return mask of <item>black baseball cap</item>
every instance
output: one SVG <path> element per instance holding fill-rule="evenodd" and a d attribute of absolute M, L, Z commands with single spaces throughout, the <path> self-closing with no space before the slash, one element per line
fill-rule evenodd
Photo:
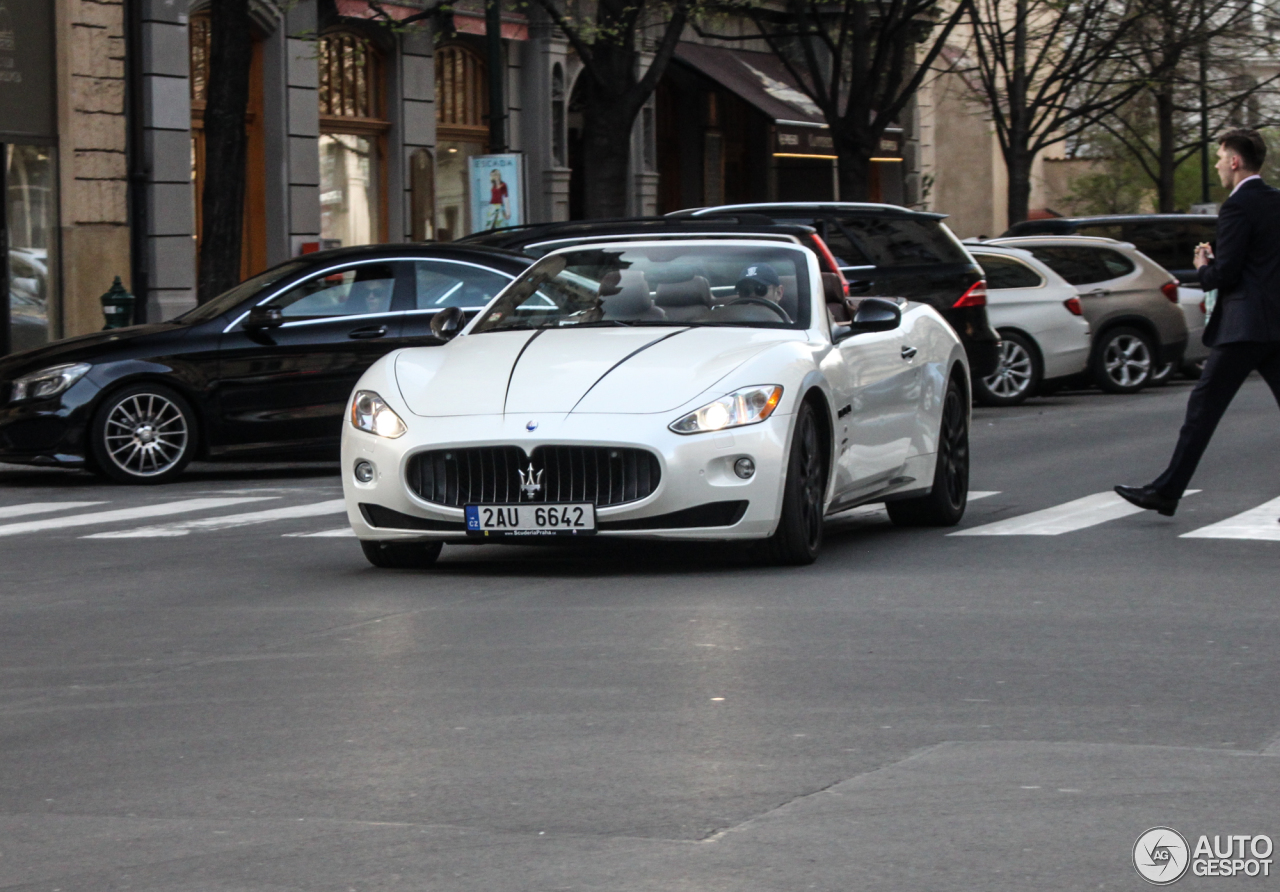
<path fill-rule="evenodd" d="M 767 286 L 777 287 L 781 285 L 779 275 L 771 265 L 764 263 L 747 266 L 741 274 L 738 287 L 748 283 L 757 283 Z"/>

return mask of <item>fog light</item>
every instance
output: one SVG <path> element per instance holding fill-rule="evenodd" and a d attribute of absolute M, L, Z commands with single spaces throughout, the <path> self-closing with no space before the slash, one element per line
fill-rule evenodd
<path fill-rule="evenodd" d="M 747 457 L 743 457 L 735 461 L 734 466 L 734 471 L 737 476 L 743 479 L 749 479 L 755 474 L 755 465 L 753 460 Z"/>
<path fill-rule="evenodd" d="M 357 481 L 364 483 L 369 483 L 373 481 L 375 474 L 374 466 L 369 462 L 365 460 L 359 460 L 354 467 L 354 475 Z"/>

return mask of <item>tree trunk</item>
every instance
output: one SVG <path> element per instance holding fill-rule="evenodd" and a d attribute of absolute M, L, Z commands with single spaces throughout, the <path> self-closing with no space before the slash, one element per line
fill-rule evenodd
<path fill-rule="evenodd" d="M 1175 102 L 1172 85 L 1167 82 L 1160 85 L 1156 94 L 1156 107 L 1158 131 L 1158 175 L 1157 188 L 1159 213 L 1172 213 L 1175 209 L 1175 143 L 1176 139 L 1175 124 Z"/>
<path fill-rule="evenodd" d="M 248 0 L 215 0 L 211 6 L 211 45 L 207 102 L 204 114 L 205 150 L 201 249 L 199 259 L 198 300 L 203 303 L 240 283 L 247 141 L 245 118 L 248 103 L 252 47 Z"/>
<path fill-rule="evenodd" d="M 585 86 L 583 109 L 584 187 L 584 212 L 587 219 L 594 219 L 627 216 L 631 139 L 631 132 L 636 115 L 619 97 L 608 94 L 589 80 Z"/>
<path fill-rule="evenodd" d="M 854 139 L 838 139 L 837 160 L 839 190 L 838 201 L 866 202 L 870 200 L 871 151 L 860 140 Z"/>
<path fill-rule="evenodd" d="M 1028 218 L 1031 187 L 1030 179 L 1034 155 L 1027 147 L 1025 133 L 1019 142 L 1012 144 L 1005 154 L 1007 173 L 1007 224 L 1011 226 Z"/>

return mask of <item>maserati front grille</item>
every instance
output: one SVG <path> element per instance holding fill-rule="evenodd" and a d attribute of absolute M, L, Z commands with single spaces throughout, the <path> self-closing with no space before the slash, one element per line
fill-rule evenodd
<path fill-rule="evenodd" d="M 554 445 L 536 447 L 530 456 L 518 446 L 491 446 L 435 450 L 412 455 L 407 466 L 407 482 L 412 491 L 428 502 L 456 508 L 468 504 L 503 504 L 552 502 L 592 502 L 599 508 L 643 500 L 655 491 L 661 478 L 658 457 L 645 449 L 618 447 Z"/>

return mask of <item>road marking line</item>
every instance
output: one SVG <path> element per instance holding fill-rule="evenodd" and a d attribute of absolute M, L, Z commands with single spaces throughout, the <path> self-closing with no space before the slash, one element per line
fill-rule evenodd
<path fill-rule="evenodd" d="M 973 501 L 990 497 L 1000 494 L 1002 491 L 971 491 L 968 495 L 968 501 Z"/>
<path fill-rule="evenodd" d="M 298 532 L 282 534 L 282 537 L 291 538 L 355 538 L 355 532 L 350 526 L 341 528 L 317 532 L 303 533 Z"/>
<path fill-rule="evenodd" d="M 0 525 L 0 537 L 24 533 L 130 520 L 226 507 L 232 505 L 265 500 L 258 497 L 241 497 L 237 498 L 200 498 L 128 508 Z"/>
<path fill-rule="evenodd" d="M 1276 498 L 1254 508 L 1221 521 L 1183 534 L 1180 538 L 1246 539 L 1253 540 L 1280 541 L 1280 522 L 1276 522 L 1280 514 L 1280 498 Z"/>
<path fill-rule="evenodd" d="M 14 505 L 0 506 L 0 518 L 10 518 L 82 508 L 105 504 L 105 501 L 70 501 L 66 502 L 47 502 L 29 503 Z"/>
<path fill-rule="evenodd" d="M 161 525 L 93 534 L 81 538 L 106 539 L 178 537 L 188 535 L 194 531 L 215 531 L 274 521 L 313 517 L 345 512 L 345 499 L 336 499 L 323 502 L 282 507 L 253 512 L 183 521 Z"/>
<path fill-rule="evenodd" d="M 1094 494 L 1046 509 L 948 534 L 955 536 L 1057 535 L 1083 529 L 1142 512 L 1146 510 L 1131 504 L 1112 491 Z M 1187 496 L 1200 490 L 1187 490 Z"/>

